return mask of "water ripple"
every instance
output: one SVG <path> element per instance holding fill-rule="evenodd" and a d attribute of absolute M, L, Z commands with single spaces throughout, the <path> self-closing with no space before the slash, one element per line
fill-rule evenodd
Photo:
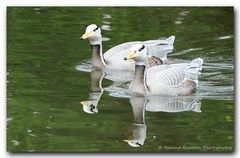
<path fill-rule="evenodd" d="M 111 26 L 109 25 L 103 25 L 102 24 L 101 29 L 107 31 L 111 31 Z"/>
<path fill-rule="evenodd" d="M 91 60 L 85 60 L 83 61 L 78 65 L 75 66 L 75 69 L 79 71 L 87 72 L 91 72 L 92 68 L 90 61 Z"/>
<path fill-rule="evenodd" d="M 102 15 L 104 19 L 108 19 L 112 18 L 110 14 L 102 14 Z"/>
<path fill-rule="evenodd" d="M 217 39 L 221 40 L 233 38 L 232 37 L 231 35 L 227 35 L 227 36 L 218 37 Z"/>
<path fill-rule="evenodd" d="M 204 48 L 189 48 L 191 49 L 184 50 L 171 54 L 171 56 L 181 55 L 191 52 L 201 50 Z"/>

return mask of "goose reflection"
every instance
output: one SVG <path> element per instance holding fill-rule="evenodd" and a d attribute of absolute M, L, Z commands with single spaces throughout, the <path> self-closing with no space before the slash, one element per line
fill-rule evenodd
<path fill-rule="evenodd" d="M 133 123 L 125 134 L 126 136 L 124 142 L 127 142 L 130 146 L 134 147 L 138 147 L 143 146 L 146 138 L 147 127 L 145 123 L 145 110 L 149 112 L 168 112 L 175 113 L 182 112 L 186 111 L 201 112 L 201 101 L 200 103 L 201 98 L 195 96 L 175 97 L 163 97 L 157 96 L 149 98 L 146 98 L 142 96 L 134 96 L 134 95 L 130 97 L 130 102 L 132 107 L 134 119 Z"/>
<path fill-rule="evenodd" d="M 145 123 L 145 104 L 146 102 L 144 97 L 140 96 L 132 96 L 130 99 L 130 101 L 132 108 L 134 119 L 134 123 L 131 125 L 126 134 L 126 138 L 124 141 L 128 143 L 130 146 L 135 147 L 139 147 L 143 145 L 146 138 L 146 135 L 147 127 Z"/>
<path fill-rule="evenodd" d="M 126 133 L 123 141 L 128 143 L 132 147 L 140 147 L 144 145 L 147 133 L 147 126 L 145 122 L 145 111 L 150 112 L 162 112 L 175 113 L 182 112 L 186 111 L 201 112 L 201 98 L 197 96 L 170 97 L 164 96 L 157 96 L 147 97 L 136 93 L 132 93 L 130 97 L 130 103 L 132 108 L 134 120 L 132 124 L 128 129 Z M 91 79 L 91 84 L 89 96 L 86 101 L 81 101 L 82 107 L 83 107 L 83 111 L 90 114 L 94 114 L 98 113 L 98 104 L 104 91 L 102 87 L 102 81 L 105 75 L 103 71 L 92 70 L 90 75 Z M 119 74 L 119 78 L 121 78 L 121 74 Z"/>
<path fill-rule="evenodd" d="M 199 112 L 201 112 L 201 101 L 200 103 L 201 98 L 196 96 L 192 96 L 176 97 L 163 97 L 153 96 L 155 97 L 148 98 L 148 102 L 147 102 L 145 107 L 146 111 L 153 112 L 167 112 L 172 113 L 188 111 Z"/>
<path fill-rule="evenodd" d="M 84 113 L 85 112 L 90 114 L 94 114 L 98 113 L 98 109 L 97 107 L 103 93 L 105 91 L 109 92 L 109 95 L 112 96 L 117 92 L 124 92 L 128 91 L 128 84 L 125 83 L 126 80 L 129 79 L 128 73 L 126 75 L 125 71 L 116 71 L 111 74 L 114 76 L 115 76 L 115 82 L 109 86 L 104 88 L 102 86 L 102 82 L 105 77 L 106 77 L 106 73 L 100 70 L 92 70 L 90 73 L 91 82 L 90 83 L 91 85 L 88 99 L 86 101 L 82 101 L 80 102 L 82 105 Z"/>
<path fill-rule="evenodd" d="M 98 113 L 98 108 L 97 110 L 98 102 L 99 102 L 104 91 L 104 89 L 102 87 L 102 81 L 104 76 L 104 72 L 103 71 L 99 71 L 93 70 L 95 71 L 91 71 L 91 76 L 90 74 L 91 80 L 91 86 L 89 96 L 87 100 L 86 101 L 82 101 L 79 103 L 81 103 L 83 107 L 83 111 L 87 113 L 92 114 Z"/>

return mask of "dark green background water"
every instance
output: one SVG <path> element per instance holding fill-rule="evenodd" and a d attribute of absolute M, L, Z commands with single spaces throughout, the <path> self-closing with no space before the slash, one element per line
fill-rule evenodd
<path fill-rule="evenodd" d="M 11 152 L 94 152 L 98 151 L 109 152 L 120 152 L 124 151 L 131 152 L 188 152 L 231 152 L 234 145 L 234 92 L 233 88 L 234 80 L 234 15 L 233 8 L 169 8 L 145 7 L 141 8 L 93 7 L 89 8 L 71 7 L 48 8 L 44 7 L 8 7 L 7 12 L 7 150 Z M 85 27 L 90 23 L 95 23 L 102 27 L 102 33 L 105 38 L 103 43 L 104 51 L 118 44 L 129 41 L 155 39 L 161 36 L 175 35 L 176 39 L 173 50 L 168 59 L 176 61 L 189 61 L 197 57 L 204 58 L 204 63 L 202 73 L 199 79 L 199 88 L 197 95 L 202 97 L 201 104 L 201 113 L 187 112 L 176 113 L 156 112 L 145 112 L 145 120 L 147 127 L 147 135 L 144 145 L 139 148 L 133 148 L 123 141 L 126 132 L 133 122 L 132 109 L 128 98 L 119 98 L 109 96 L 108 92 L 104 92 L 98 106 L 99 113 L 95 115 L 84 113 L 79 102 L 87 99 L 90 86 L 90 73 L 78 71 L 75 67 L 91 57 L 89 42 L 79 40 L 80 35 L 85 32 Z M 172 150 L 160 149 L 164 146 L 190 146 L 230 147 L 230 149 L 220 150 Z M 103 79 L 103 87 L 110 85 L 111 81 Z"/>

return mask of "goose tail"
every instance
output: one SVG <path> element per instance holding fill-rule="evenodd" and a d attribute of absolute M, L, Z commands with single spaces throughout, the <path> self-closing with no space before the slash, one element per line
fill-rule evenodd
<path fill-rule="evenodd" d="M 193 60 L 192 60 L 188 66 L 190 68 L 199 68 L 201 70 L 202 69 L 203 59 L 201 58 L 197 58 Z"/>
<path fill-rule="evenodd" d="M 163 39 L 164 43 L 164 44 L 173 45 L 173 44 L 175 41 L 175 36 L 173 35 L 167 38 L 165 37 L 161 37 L 157 39 L 161 41 L 161 43 L 157 43 L 157 44 L 161 44 L 159 45 L 163 44 L 162 41 Z"/>
<path fill-rule="evenodd" d="M 171 35 L 173 36 L 168 37 L 166 40 L 168 43 L 169 44 L 173 45 L 173 44 L 175 40 L 175 36 Z"/>
<path fill-rule="evenodd" d="M 203 59 L 199 58 L 195 58 L 197 59 L 192 60 L 187 66 L 185 70 L 186 74 L 186 78 L 189 79 L 194 80 L 197 84 L 198 82 L 198 75 L 202 74 L 200 72 L 202 69 Z"/>

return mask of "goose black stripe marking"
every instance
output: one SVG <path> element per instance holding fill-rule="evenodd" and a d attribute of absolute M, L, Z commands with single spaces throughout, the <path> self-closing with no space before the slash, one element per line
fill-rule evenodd
<path fill-rule="evenodd" d="M 143 44 L 142 47 L 138 50 L 141 51 L 145 48 L 145 47 Z"/>
<path fill-rule="evenodd" d="M 97 26 L 93 31 L 99 30 L 98 29 L 99 27 Z"/>

